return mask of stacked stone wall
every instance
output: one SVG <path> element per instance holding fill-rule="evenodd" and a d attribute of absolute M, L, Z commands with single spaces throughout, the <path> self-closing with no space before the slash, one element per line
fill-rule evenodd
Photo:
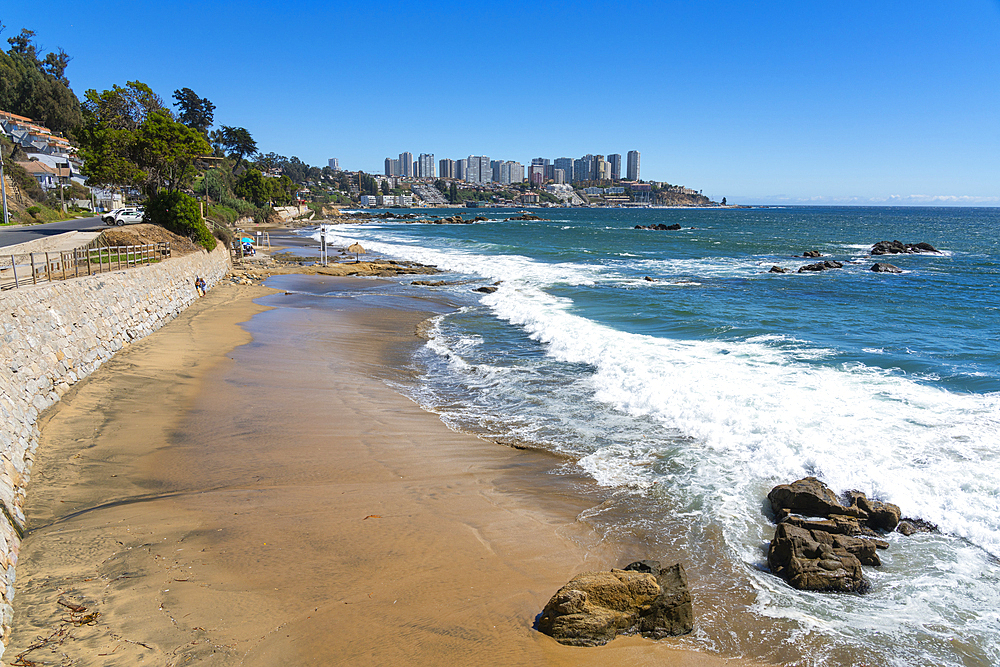
<path fill-rule="evenodd" d="M 94 371 L 126 345 L 149 334 L 179 314 L 198 297 L 194 283 L 197 276 L 203 277 L 209 289 L 226 275 L 230 265 L 228 251 L 221 243 L 213 253 L 200 252 L 150 265 L 0 293 L 0 512 L 0 612 L 2 616 L 0 658 L 10 638 L 16 564 L 25 524 L 24 500 L 39 436 L 37 421 L 40 413 L 57 401 L 71 386 Z"/>

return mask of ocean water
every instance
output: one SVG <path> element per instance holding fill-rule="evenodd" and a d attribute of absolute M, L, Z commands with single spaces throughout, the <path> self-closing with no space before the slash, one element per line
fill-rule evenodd
<path fill-rule="evenodd" d="M 420 382 L 403 389 L 454 428 L 567 455 L 563 472 L 584 472 L 606 490 L 606 501 L 580 516 L 612 539 L 643 542 L 666 560 L 683 560 L 693 582 L 698 627 L 687 643 L 716 652 L 800 665 L 998 665 L 1000 655 L 1000 210 L 917 208 L 771 208 L 724 210 L 536 210 L 548 221 L 503 221 L 513 210 L 475 210 L 491 220 L 466 226 L 390 222 L 329 226 L 326 235 L 337 246 L 357 241 L 374 254 L 437 265 L 452 284 L 430 289 L 447 295 L 462 307 L 434 319 L 416 360 Z M 770 487 L 809 475 L 818 476 L 837 492 L 857 489 L 940 526 L 940 533 L 891 536 L 882 568 L 865 568 L 873 588 L 865 596 L 797 592 L 766 571 L 766 546 L 773 532 L 765 500 Z M 939 253 L 871 258 L 872 243 L 890 240 L 931 243 Z M 792 269 L 816 261 L 795 256 L 814 249 L 845 267 L 817 273 L 769 274 L 772 264 Z M 869 269 L 878 260 L 903 268 L 903 274 L 876 274 Z M 634 225 L 681 224 L 681 231 L 645 231 Z M 472 288 L 495 283 L 497 292 L 483 295 Z M 393 289 L 413 291 L 408 276 Z"/>

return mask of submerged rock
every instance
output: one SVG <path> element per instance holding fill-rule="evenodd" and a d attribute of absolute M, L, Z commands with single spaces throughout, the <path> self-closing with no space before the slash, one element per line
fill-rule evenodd
<path fill-rule="evenodd" d="M 876 272 L 888 273 L 892 273 L 899 274 L 904 272 L 900 268 L 888 263 L 876 263 L 871 267 L 871 271 Z"/>
<path fill-rule="evenodd" d="M 679 563 L 662 570 L 658 561 L 638 561 L 621 570 L 614 569 L 609 572 L 588 572 L 576 576 L 549 600 L 538 621 L 538 629 L 563 644 L 575 646 L 596 646 L 605 644 L 619 634 L 640 633 L 653 639 L 684 634 L 693 630 L 693 608 L 683 567 Z"/>
<path fill-rule="evenodd" d="M 917 533 L 927 533 L 938 532 L 938 526 L 931 522 L 918 518 L 902 518 L 896 527 L 896 531 L 906 536 L 910 536 Z"/>

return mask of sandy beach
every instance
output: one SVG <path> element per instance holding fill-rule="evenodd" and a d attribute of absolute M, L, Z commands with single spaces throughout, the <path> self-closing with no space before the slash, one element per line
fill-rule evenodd
<path fill-rule="evenodd" d="M 559 462 L 540 452 L 514 450 L 454 431 L 385 384 L 404 371 L 420 323 L 449 305 L 419 298 L 364 305 L 347 298 L 335 308 L 311 308 L 308 299 L 261 287 L 221 284 L 171 323 L 120 353 L 43 415 L 38 458 L 28 496 L 29 531 L 19 561 L 14 638 L 5 655 L 8 664 L 119 665 L 523 665 L 738 665 L 746 663 L 692 651 L 683 639 L 658 641 L 626 636 L 600 648 L 565 648 L 531 627 L 551 594 L 579 572 L 620 567 L 637 558 L 658 558 L 603 539 L 575 517 L 591 504 L 565 480 L 545 475 Z M 355 278 L 310 277 L 362 288 L 373 282 Z"/>

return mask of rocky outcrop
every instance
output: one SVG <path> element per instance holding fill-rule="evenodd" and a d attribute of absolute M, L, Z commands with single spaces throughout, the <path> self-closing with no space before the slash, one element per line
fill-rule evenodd
<path fill-rule="evenodd" d="M 875 547 L 864 544 L 865 540 L 814 530 L 810 530 L 787 523 L 780 523 L 768 551 L 768 565 L 772 572 L 800 590 L 850 592 L 863 592 L 867 587 L 863 574 L 861 561 L 851 550 L 874 556 Z"/>
<path fill-rule="evenodd" d="M 816 250 L 804 251 L 801 257 L 806 258 L 817 258 L 821 257 L 820 251 Z"/>
<path fill-rule="evenodd" d="M 668 225 L 662 223 L 658 224 L 645 226 L 639 225 L 635 225 L 634 229 L 648 230 L 665 231 L 675 231 L 683 229 L 680 224 L 674 224 Z"/>
<path fill-rule="evenodd" d="M 679 563 L 662 570 L 659 561 L 646 560 L 633 563 L 622 570 L 614 569 L 609 572 L 588 572 L 576 576 L 549 600 L 538 620 L 538 629 L 563 644 L 575 646 L 596 646 L 605 644 L 619 634 L 640 633 L 646 637 L 659 638 L 689 633 L 693 628 L 693 606 L 683 567 Z"/>
<path fill-rule="evenodd" d="M 891 241 L 881 241 L 874 244 L 870 252 L 871 255 L 902 254 L 927 253 L 928 252 L 934 253 L 938 252 L 935 248 L 928 243 L 922 242 L 914 244 L 908 243 L 903 243 L 897 240 Z"/>
<path fill-rule="evenodd" d="M 875 272 L 884 273 L 893 273 L 898 274 L 903 273 L 902 269 L 891 264 L 887 263 L 876 263 L 871 267 L 871 271 Z"/>
<path fill-rule="evenodd" d="M 877 538 L 880 533 L 894 530 L 900 520 L 900 508 L 894 504 L 869 499 L 860 491 L 848 492 L 843 500 L 817 478 L 809 477 L 774 487 L 767 496 L 779 524 L 768 551 L 768 565 L 773 573 L 783 578 L 795 588 L 806 590 L 850 592 L 863 592 L 867 587 L 861 565 L 880 566 L 881 562 L 876 550 L 889 548 L 888 542 Z"/>
<path fill-rule="evenodd" d="M 523 213 L 517 216 L 505 219 L 508 221 L 547 221 L 547 219 L 528 213 Z"/>
<path fill-rule="evenodd" d="M 769 269 L 768 273 L 787 273 L 790 271 L 789 270 L 776 265 L 774 265 Z"/>
<path fill-rule="evenodd" d="M 807 265 L 800 267 L 798 271 L 799 273 L 808 272 L 815 272 L 827 270 L 827 269 L 842 268 L 843 264 L 840 262 L 832 260 L 825 260 L 825 261 Z"/>

